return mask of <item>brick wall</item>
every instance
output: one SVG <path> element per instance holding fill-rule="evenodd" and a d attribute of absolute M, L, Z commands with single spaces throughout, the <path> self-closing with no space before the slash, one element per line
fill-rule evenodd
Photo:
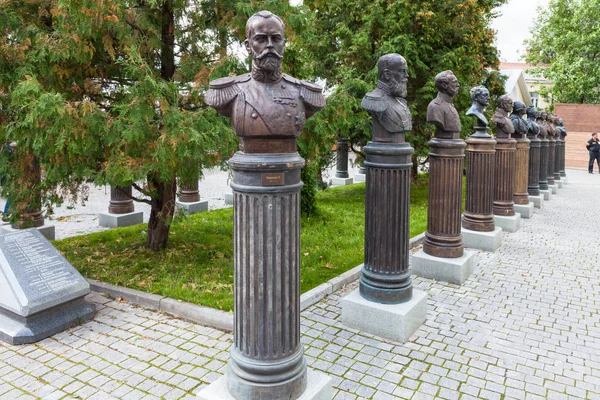
<path fill-rule="evenodd" d="M 566 168 L 583 169 L 587 169 L 589 157 L 586 149 L 585 144 L 590 137 L 592 132 L 600 132 L 600 105 L 568 104 L 556 104 L 553 112 L 563 119 L 565 127 L 568 133 L 566 140 L 566 157 L 565 162 Z"/>

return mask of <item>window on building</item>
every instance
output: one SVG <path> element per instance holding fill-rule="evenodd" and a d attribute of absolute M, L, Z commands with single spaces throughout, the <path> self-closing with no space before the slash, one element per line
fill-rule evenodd
<path fill-rule="evenodd" d="M 537 108 L 538 106 L 539 97 L 539 93 L 535 92 L 530 92 L 531 102 L 532 100 L 532 105 Z"/>

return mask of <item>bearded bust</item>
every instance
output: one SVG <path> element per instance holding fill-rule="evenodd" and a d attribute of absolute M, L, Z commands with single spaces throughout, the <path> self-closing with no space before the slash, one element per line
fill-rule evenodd
<path fill-rule="evenodd" d="M 206 104 L 216 109 L 220 114 L 231 118 L 234 131 L 240 138 L 240 150 L 246 153 L 287 153 L 296 152 L 296 139 L 302 131 L 306 120 L 325 105 L 321 87 L 311 82 L 299 80 L 282 73 L 282 63 L 285 46 L 284 23 L 279 17 L 268 11 L 260 11 L 248 19 L 246 26 L 246 38 L 244 44 L 252 59 L 251 72 L 240 76 L 222 78 L 210 81 L 210 88 L 205 95 Z"/>

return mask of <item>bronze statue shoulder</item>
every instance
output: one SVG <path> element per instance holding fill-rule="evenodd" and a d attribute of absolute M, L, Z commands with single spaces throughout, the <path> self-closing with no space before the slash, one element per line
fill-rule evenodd
<path fill-rule="evenodd" d="M 299 87 L 300 95 L 306 105 L 311 109 L 316 111 L 322 109 L 325 105 L 325 99 L 322 93 L 323 89 L 318 85 L 312 82 L 304 80 L 299 80 L 286 74 L 283 74 L 283 79 L 288 82 L 293 84 Z"/>
<path fill-rule="evenodd" d="M 206 104 L 217 109 L 223 108 L 229 105 L 241 91 L 239 84 L 249 81 L 251 77 L 249 73 L 238 76 L 221 78 L 211 81 L 209 85 L 209 89 L 205 95 L 205 100 Z"/>
<path fill-rule="evenodd" d="M 366 94 L 363 98 L 361 102 L 361 107 L 370 112 L 380 114 L 386 111 L 388 107 L 388 103 L 380 93 L 376 93 L 376 91 L 374 91 Z"/>

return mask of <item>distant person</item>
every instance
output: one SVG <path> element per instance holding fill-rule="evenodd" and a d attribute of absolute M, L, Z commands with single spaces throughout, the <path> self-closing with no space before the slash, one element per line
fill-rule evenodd
<path fill-rule="evenodd" d="M 594 132 L 591 137 L 587 142 L 586 147 L 589 152 L 589 159 L 588 172 L 593 175 L 593 170 L 594 162 L 595 160 L 598 167 L 600 173 L 600 141 L 598 138 L 598 133 Z"/>

